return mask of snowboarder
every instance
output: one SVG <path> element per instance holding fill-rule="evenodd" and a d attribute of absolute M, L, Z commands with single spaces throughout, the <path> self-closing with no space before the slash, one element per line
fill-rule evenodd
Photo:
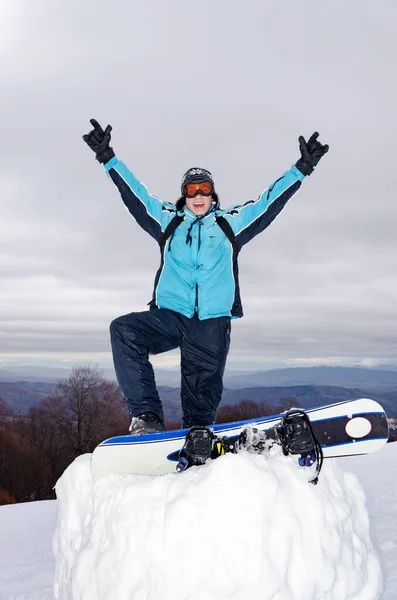
<path fill-rule="evenodd" d="M 316 131 L 307 142 L 301 135 L 299 142 L 301 155 L 297 162 L 256 199 L 221 210 L 212 174 L 204 168 L 190 168 L 182 177 L 180 197 L 175 204 L 164 202 L 149 194 L 148 190 L 116 156 L 110 145 L 112 127 L 108 125 L 104 131 L 96 120 L 90 119 L 93 129 L 83 137 L 118 188 L 124 203 L 139 225 L 159 243 L 162 261 L 155 277 L 153 296 L 148 311 L 127 314 L 114 319 L 110 326 L 112 352 L 117 379 L 131 417 L 130 431 L 133 436 L 165 430 L 163 410 L 156 387 L 153 369 L 148 354 L 159 354 L 179 347 L 181 352 L 181 397 L 184 427 L 213 425 L 223 390 L 223 375 L 230 342 L 231 319 L 243 317 L 238 278 L 238 253 L 244 245 L 270 225 L 291 197 L 298 191 L 305 176 L 310 175 L 329 147 L 320 143 Z"/>

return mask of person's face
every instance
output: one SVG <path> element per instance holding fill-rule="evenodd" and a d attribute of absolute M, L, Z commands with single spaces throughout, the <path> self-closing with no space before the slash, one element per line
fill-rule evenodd
<path fill-rule="evenodd" d="M 208 196 L 200 195 L 202 194 L 198 194 L 192 198 L 186 197 L 186 204 L 189 210 L 193 213 L 198 216 L 206 214 L 211 206 L 212 199 L 212 195 Z"/>
<path fill-rule="evenodd" d="M 213 183 L 208 181 L 197 182 L 193 182 L 186 184 L 185 189 L 186 204 L 189 210 L 198 216 L 206 214 L 211 206 L 213 189 Z"/>

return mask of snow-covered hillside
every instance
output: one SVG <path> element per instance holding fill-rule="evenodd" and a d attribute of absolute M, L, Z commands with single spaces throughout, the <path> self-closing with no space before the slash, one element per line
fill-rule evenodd
<path fill-rule="evenodd" d="M 57 501 L 42 501 L 41 502 L 23 503 L 14 505 L 0 506 L 0 600 L 53 600 L 52 588 L 54 573 L 54 561 L 52 551 L 52 538 L 57 516 Z"/>
<path fill-rule="evenodd" d="M 272 598 L 280 600 L 343 599 L 395 600 L 397 592 L 395 569 L 397 562 L 397 482 L 394 474 L 397 455 L 397 444 L 390 444 L 374 455 L 325 462 L 318 487 L 305 483 L 304 470 L 280 456 L 267 461 L 255 456 L 226 456 L 201 469 L 193 469 L 179 476 L 149 477 L 111 477 L 92 486 L 89 475 L 89 455 L 78 458 L 57 485 L 59 501 L 0 507 L 0 600 L 53 600 L 52 581 L 56 565 L 55 598 L 98 600 L 102 598 L 134 599 L 189 600 Z M 60 510 L 54 538 L 55 565 L 51 553 L 57 503 Z M 366 510 L 361 485 L 348 471 L 356 473 L 366 493 Z M 383 573 L 385 591 L 380 595 L 381 581 L 379 563 Z"/>

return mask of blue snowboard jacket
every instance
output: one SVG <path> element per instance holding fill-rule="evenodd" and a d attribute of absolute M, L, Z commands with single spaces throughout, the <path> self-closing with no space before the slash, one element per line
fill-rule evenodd
<path fill-rule="evenodd" d="M 212 209 L 203 217 L 198 218 L 185 206 L 182 211 L 177 211 L 174 204 L 160 201 L 157 197 L 150 195 L 147 189 L 120 160 L 114 157 L 105 165 L 106 171 L 118 188 L 125 206 L 141 227 L 151 235 L 160 245 L 167 225 L 178 215 L 184 219 L 168 239 L 162 251 L 160 268 L 156 274 L 151 308 L 167 308 L 190 318 L 196 313 L 200 320 L 224 316 L 235 318 L 243 316 L 239 289 L 237 251 L 268 226 L 272 222 L 295 192 L 300 188 L 304 175 L 294 166 L 277 180 L 256 199 L 225 209 Z M 232 227 L 236 241 L 235 248 L 215 220 L 222 215 Z"/>

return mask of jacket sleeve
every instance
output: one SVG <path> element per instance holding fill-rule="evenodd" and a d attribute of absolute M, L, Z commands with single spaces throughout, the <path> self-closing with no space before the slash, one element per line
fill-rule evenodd
<path fill-rule="evenodd" d="M 125 164 L 114 157 L 104 165 L 108 175 L 116 185 L 121 195 L 123 201 L 127 209 L 141 227 L 160 243 L 164 231 L 168 223 L 175 214 L 176 210 L 173 204 L 169 203 L 164 203 L 154 196 L 150 195 L 145 185 L 140 182 L 126 166 Z"/>
<path fill-rule="evenodd" d="M 304 176 L 294 165 L 290 170 L 286 172 L 259 196 L 257 200 L 251 200 L 241 205 L 234 206 L 224 212 L 223 216 L 227 219 L 231 226 L 235 235 L 237 243 L 241 247 L 269 226 L 270 224 L 282 210 L 287 202 L 298 190 L 302 183 Z"/>

